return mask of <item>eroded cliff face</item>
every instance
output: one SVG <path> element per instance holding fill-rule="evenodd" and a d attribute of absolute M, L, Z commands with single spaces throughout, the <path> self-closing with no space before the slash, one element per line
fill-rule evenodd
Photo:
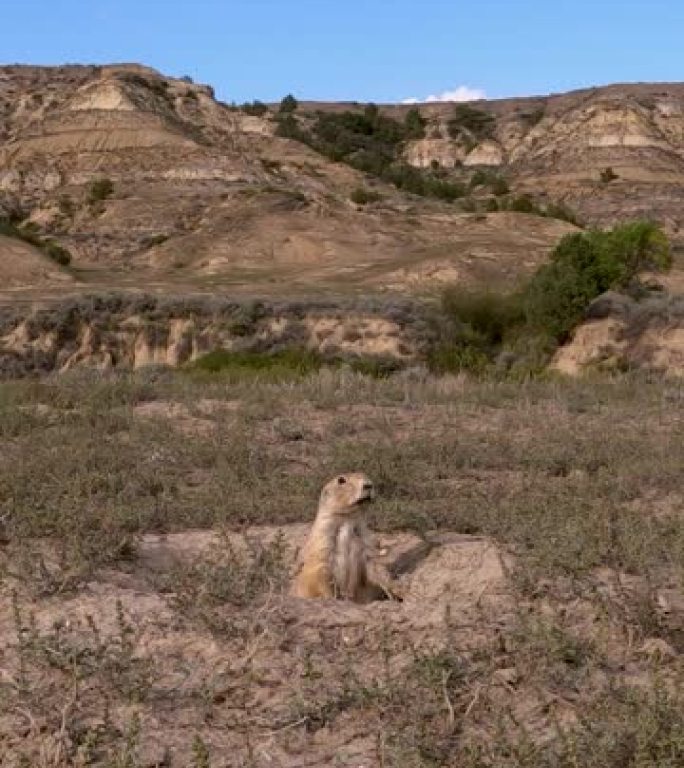
<path fill-rule="evenodd" d="M 468 142 L 448 137 L 447 124 L 453 113 L 453 105 L 430 105 L 422 108 L 428 119 L 427 138 L 409 144 L 405 153 L 407 161 L 417 167 L 429 167 L 434 163 L 448 169 L 460 166 L 496 168 L 522 190 L 536 194 L 543 193 L 572 205 L 590 223 L 611 224 L 618 220 L 644 214 L 659 219 L 676 237 L 684 223 L 684 88 L 681 84 L 611 86 L 538 99 L 514 99 L 472 104 L 495 119 L 491 135 L 481 140 L 466 131 Z M 616 175 L 611 182 L 601 181 L 601 173 L 610 167 Z"/>
<path fill-rule="evenodd" d="M 420 319 L 409 305 L 388 308 L 355 306 L 245 303 L 206 299 L 167 301 L 136 297 L 92 297 L 69 302 L 47 309 L 36 310 L 23 318 L 16 313 L 6 313 L 0 324 L 0 375 L 10 376 L 31 373 L 63 372 L 80 366 L 105 370 L 114 368 L 137 369 L 152 366 L 180 367 L 216 350 L 271 352 L 295 347 L 311 350 L 326 358 L 341 360 L 359 358 L 407 363 L 417 359 L 422 344 Z"/>
<path fill-rule="evenodd" d="M 615 370 L 638 369 L 652 370 L 671 376 L 684 377 L 684 297 L 665 294 L 653 296 L 638 303 L 620 294 L 608 293 L 598 298 L 589 309 L 588 319 L 575 330 L 569 342 L 558 350 L 550 364 L 552 370 L 574 376 L 593 369 Z"/>

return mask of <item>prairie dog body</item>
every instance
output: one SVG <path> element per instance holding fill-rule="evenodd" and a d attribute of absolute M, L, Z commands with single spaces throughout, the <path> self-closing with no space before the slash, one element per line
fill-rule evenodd
<path fill-rule="evenodd" d="M 292 592 L 296 596 L 306 598 L 340 598 L 362 603 L 388 597 L 383 589 L 369 580 L 367 564 L 368 541 L 369 537 L 365 522 L 365 505 L 373 500 L 375 494 L 372 481 L 364 473 L 351 473 L 336 477 L 325 485 L 321 493 L 317 514 L 308 538 L 301 553 L 298 572 L 295 577 Z"/>

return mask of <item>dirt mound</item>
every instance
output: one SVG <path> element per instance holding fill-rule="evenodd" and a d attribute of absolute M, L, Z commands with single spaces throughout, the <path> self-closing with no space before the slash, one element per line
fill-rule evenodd
<path fill-rule="evenodd" d="M 88 720 L 90 728 L 101 729 L 109 717 L 109 725 L 125 731 L 127 720 L 136 712 L 141 731 L 140 765 L 159 765 L 171 755 L 171 765 L 190 765 L 193 740 L 203 727 L 201 697 L 216 711 L 210 722 L 212 765 L 231 766 L 235 755 L 252 756 L 254 766 L 376 765 L 377 746 L 371 725 L 343 719 L 335 729 L 301 729 L 315 714 L 316 704 L 299 698 L 308 675 L 320 674 L 319 692 L 351 662 L 354 674 L 371 680 L 382 671 L 378 659 L 398 670 L 411 665 L 411 649 L 435 649 L 456 641 L 460 649 L 475 648 L 484 638 L 472 628 L 485 615 L 496 616 L 500 625 L 511 610 L 502 563 L 496 546 L 478 537 L 441 535 L 428 543 L 412 535 L 383 536 L 378 542 L 382 562 L 379 566 L 394 574 L 404 593 L 404 603 L 386 602 L 364 606 L 338 601 L 305 601 L 285 596 L 282 591 L 270 590 L 258 607 L 248 614 L 227 603 L 219 611 L 227 631 L 211 633 L 196 620 L 182 621 L 174 610 L 183 599 L 183 578 L 192 569 L 210 567 L 216 555 L 236 561 L 257 542 L 267 550 L 278 540 L 286 548 L 285 571 L 291 570 L 296 549 L 303 543 L 308 526 L 293 526 L 280 529 L 259 528 L 224 536 L 203 532 L 143 537 L 135 571 L 109 571 L 71 597 L 42 601 L 30 620 L 34 636 L 52 636 L 57 655 L 79 636 L 82 652 L 87 653 L 88 639 L 117 649 L 118 638 L 130 639 L 129 665 L 118 685 L 155 686 L 156 695 L 136 704 L 118 700 L 104 716 L 95 699 Z M 22 742 L 26 726 L 21 711 L 0 722 L 0 738 L 8 755 Z M 0 599 L 0 637 L 15 637 L 16 616 L 9 599 Z M 19 672 L 16 646 L 3 655 L 2 679 L 12 681 Z M 251 731 L 248 745 L 240 721 L 258 714 L 264 724 Z M 59 749 L 59 736 L 45 732 L 42 749 Z M 324 651 L 327 667 L 316 674 L 310 667 Z M 89 693 L 87 682 L 72 707 L 84 707 Z M 309 714 L 299 714 L 291 707 L 296 706 L 311 707 Z M 48 669 L 41 683 L 53 685 Z M 144 676 L 154 667 L 154 684 Z M 132 667 L 141 677 L 127 680 Z"/>

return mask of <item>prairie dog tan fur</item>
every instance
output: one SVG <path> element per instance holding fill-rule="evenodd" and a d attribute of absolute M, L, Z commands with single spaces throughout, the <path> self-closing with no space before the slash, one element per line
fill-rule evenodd
<path fill-rule="evenodd" d="M 372 481 L 364 473 L 350 473 L 337 476 L 326 484 L 321 492 L 317 514 L 307 540 L 300 555 L 298 571 L 295 577 L 292 589 L 293 595 L 304 598 L 340 598 L 362 603 L 389 597 L 386 591 L 369 580 L 367 563 L 368 535 L 365 519 L 365 505 L 373 500 L 375 493 Z"/>

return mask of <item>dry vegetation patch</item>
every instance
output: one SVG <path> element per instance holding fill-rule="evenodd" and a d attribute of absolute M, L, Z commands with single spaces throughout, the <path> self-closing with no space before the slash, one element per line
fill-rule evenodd
<path fill-rule="evenodd" d="M 681 766 L 684 756 L 684 592 L 684 524 L 680 493 L 684 451 L 681 383 L 633 375 L 567 381 L 553 378 L 522 383 L 402 374 L 380 380 L 349 372 L 324 370 L 291 380 L 163 372 L 103 376 L 85 372 L 0 384 L 0 512 L 6 543 L 0 547 L 0 765 L 5 766 L 403 766 L 577 766 L 581 768 Z M 379 501 L 371 508 L 378 566 L 397 582 L 405 601 L 364 606 L 302 601 L 286 596 L 294 559 L 313 516 L 319 487 L 332 473 L 357 468 L 369 473 L 378 487 Z"/>

